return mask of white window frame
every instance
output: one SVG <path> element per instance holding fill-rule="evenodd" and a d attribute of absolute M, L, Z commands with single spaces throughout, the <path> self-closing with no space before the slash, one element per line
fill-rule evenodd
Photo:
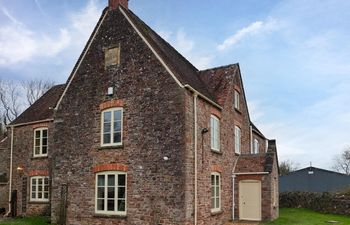
<path fill-rule="evenodd" d="M 211 203 L 211 211 L 212 213 L 221 211 L 221 174 L 217 172 L 213 172 L 212 174 L 211 172 L 210 183 L 211 181 L 210 185 L 211 189 L 214 188 L 214 197 L 211 193 L 211 199 L 210 197 Z M 219 182 L 217 185 L 216 181 L 216 177 L 219 177 Z M 214 176 L 214 186 L 212 183 L 212 176 Z M 215 205 L 217 204 L 216 199 L 218 198 L 219 200 L 219 205 Z M 213 198 L 215 199 L 214 202 L 214 207 L 212 204 Z M 217 187 L 219 187 L 219 193 L 217 193 Z M 211 192 L 212 194 L 212 189 Z"/>
<path fill-rule="evenodd" d="M 102 172 L 96 173 L 95 178 L 95 213 L 97 214 L 112 215 L 116 215 L 125 216 L 127 213 L 127 186 L 128 188 L 127 181 L 127 174 L 126 172 L 116 171 L 105 171 L 107 172 Z M 118 175 L 125 175 L 125 211 L 118 211 L 118 198 L 119 200 L 118 196 Z M 114 195 L 115 207 L 115 211 L 108 211 L 107 204 L 108 198 L 107 193 L 108 195 L 108 178 L 107 180 L 108 175 L 114 175 L 115 177 L 115 185 L 114 187 L 115 191 Z M 104 203 L 104 210 L 98 210 L 98 176 L 101 175 L 105 176 L 105 182 L 104 186 L 105 190 Z"/>
<path fill-rule="evenodd" d="M 30 178 L 30 201 L 35 202 L 48 202 L 50 197 L 49 195 L 49 177 L 47 176 L 34 176 Z M 41 189 L 42 198 L 40 198 L 38 197 L 39 193 L 39 179 L 43 180 L 42 181 L 42 186 L 41 184 L 42 191 Z M 36 185 L 35 183 L 36 189 L 34 193 L 35 193 L 35 197 L 33 199 L 32 193 L 33 195 L 33 182 L 34 178 L 36 181 Z M 45 190 L 45 179 L 47 179 L 48 180 L 47 187 L 48 187 L 46 192 Z M 47 193 L 48 198 L 45 198 L 45 193 Z"/>
<path fill-rule="evenodd" d="M 259 149 L 260 145 L 259 147 L 259 142 L 255 137 L 254 141 L 253 152 L 253 154 L 259 154 Z"/>
<path fill-rule="evenodd" d="M 48 128 L 46 127 L 42 128 L 40 128 L 34 129 L 33 147 L 33 156 L 36 157 L 46 157 L 48 154 L 49 146 L 48 141 L 49 143 L 49 137 Z M 43 131 L 46 130 L 47 132 L 47 138 L 46 153 L 44 154 L 42 153 L 43 149 Z M 36 145 L 36 132 L 39 131 L 40 133 L 40 141 L 39 146 Z M 40 147 L 39 148 L 39 154 L 36 154 L 36 147 Z"/>
<path fill-rule="evenodd" d="M 237 154 L 241 154 L 241 129 L 237 126 L 235 126 L 235 153 Z"/>
<path fill-rule="evenodd" d="M 211 115 L 210 119 L 210 123 L 211 137 L 210 135 L 211 143 L 211 149 L 215 151 L 220 151 L 220 119 L 217 117 L 213 115 Z M 216 144 L 215 146 L 215 142 L 216 140 Z"/>
<path fill-rule="evenodd" d="M 240 93 L 236 90 L 234 90 L 234 108 L 238 110 L 240 110 Z"/>
<path fill-rule="evenodd" d="M 122 145 L 123 137 L 123 108 L 119 107 L 114 107 L 116 108 L 110 108 L 102 111 L 101 114 L 101 146 L 120 146 Z M 121 138 L 120 142 L 113 143 L 114 133 L 114 121 L 115 123 L 114 116 L 114 112 L 116 111 L 121 111 L 121 130 L 120 132 Z M 104 143 L 104 113 L 106 113 L 107 112 L 111 112 L 111 128 L 110 139 L 110 143 Z"/>

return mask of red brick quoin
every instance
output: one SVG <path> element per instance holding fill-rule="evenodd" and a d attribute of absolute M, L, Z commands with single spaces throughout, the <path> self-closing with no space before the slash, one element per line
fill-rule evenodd
<path fill-rule="evenodd" d="M 30 177 L 35 176 L 48 176 L 49 174 L 48 170 L 31 170 L 33 171 L 29 171 L 29 175 Z"/>
<path fill-rule="evenodd" d="M 123 100 L 110 100 L 112 101 L 107 101 L 100 104 L 99 107 L 101 111 L 107 109 L 117 107 L 123 107 L 124 105 L 124 104 Z"/>
<path fill-rule="evenodd" d="M 128 170 L 128 166 L 123 164 L 115 163 L 117 164 L 105 164 L 97 165 L 92 168 L 92 170 L 94 173 L 106 171 L 120 171 L 127 172 Z"/>

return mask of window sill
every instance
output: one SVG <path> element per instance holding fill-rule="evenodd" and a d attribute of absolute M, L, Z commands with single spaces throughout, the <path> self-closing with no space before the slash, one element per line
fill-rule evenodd
<path fill-rule="evenodd" d="M 220 211 L 211 211 L 211 216 L 214 216 L 219 215 L 223 213 L 223 210 L 218 210 Z"/>
<path fill-rule="evenodd" d="M 39 159 L 37 160 L 42 159 L 47 159 L 48 158 L 47 154 L 46 156 L 35 156 L 31 157 L 32 160 L 36 160 Z"/>
<path fill-rule="evenodd" d="M 95 213 L 93 216 L 93 217 L 98 218 L 115 218 L 126 219 L 127 217 L 126 213 L 125 215 L 119 214 L 121 215 L 115 214 L 117 215 L 112 215 L 99 213 Z"/>
<path fill-rule="evenodd" d="M 123 145 L 115 145 L 111 146 L 101 146 L 97 149 L 100 150 L 107 150 L 120 149 L 124 147 Z"/>
<path fill-rule="evenodd" d="M 237 113 L 242 114 L 241 110 L 240 109 L 234 108 L 234 109 Z"/>
<path fill-rule="evenodd" d="M 215 154 L 222 155 L 223 153 L 221 151 L 217 150 L 211 149 L 211 152 Z"/>
<path fill-rule="evenodd" d="M 240 153 L 236 153 L 235 151 L 235 156 L 240 156 L 242 154 Z"/>
<path fill-rule="evenodd" d="M 39 201 L 31 200 L 33 201 L 29 201 L 28 204 L 49 204 L 49 201 Z"/>

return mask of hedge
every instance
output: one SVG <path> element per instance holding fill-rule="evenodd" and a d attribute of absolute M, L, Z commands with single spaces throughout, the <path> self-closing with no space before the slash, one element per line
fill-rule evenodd
<path fill-rule="evenodd" d="M 318 212 L 345 215 L 350 215 L 350 196 L 343 194 L 324 193 L 302 192 L 284 192 L 280 194 L 280 207 L 293 208 L 307 208 Z"/>

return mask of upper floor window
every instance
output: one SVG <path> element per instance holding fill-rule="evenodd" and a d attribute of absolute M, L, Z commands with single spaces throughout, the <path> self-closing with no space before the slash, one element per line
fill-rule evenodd
<path fill-rule="evenodd" d="M 220 122 L 218 118 L 216 116 L 212 115 L 211 116 L 210 120 L 211 136 L 211 149 L 218 151 L 220 150 Z"/>
<path fill-rule="evenodd" d="M 241 152 L 241 129 L 237 126 L 235 126 L 235 153 L 240 154 Z"/>
<path fill-rule="evenodd" d="M 49 201 L 49 182 L 48 177 L 42 176 L 34 176 L 36 177 L 31 177 L 31 181 L 30 188 L 31 186 L 30 194 L 31 192 L 30 199 L 32 201 L 40 201 L 45 202 Z"/>
<path fill-rule="evenodd" d="M 239 110 L 240 108 L 240 94 L 236 89 L 234 92 L 234 108 Z"/>
<path fill-rule="evenodd" d="M 96 213 L 108 214 L 119 215 L 126 215 L 126 207 L 127 177 L 126 172 L 121 172 L 112 171 L 108 172 L 96 173 L 96 197 L 95 202 L 96 200 L 95 207 Z"/>
<path fill-rule="evenodd" d="M 122 123 L 123 113 L 123 109 L 121 108 L 111 108 L 113 109 L 108 109 L 102 112 L 102 121 L 101 144 L 102 146 L 106 146 L 121 145 L 122 143 L 122 129 L 123 125 Z"/>
<path fill-rule="evenodd" d="M 259 152 L 259 141 L 256 139 L 254 139 L 253 154 L 258 154 Z"/>
<path fill-rule="evenodd" d="M 46 128 L 39 128 L 34 130 L 34 157 L 36 157 L 47 156 L 48 150 L 48 129 Z"/>
<path fill-rule="evenodd" d="M 216 172 L 211 174 L 211 212 L 215 212 L 220 211 L 221 207 L 221 192 L 220 187 L 221 185 L 220 174 Z"/>

